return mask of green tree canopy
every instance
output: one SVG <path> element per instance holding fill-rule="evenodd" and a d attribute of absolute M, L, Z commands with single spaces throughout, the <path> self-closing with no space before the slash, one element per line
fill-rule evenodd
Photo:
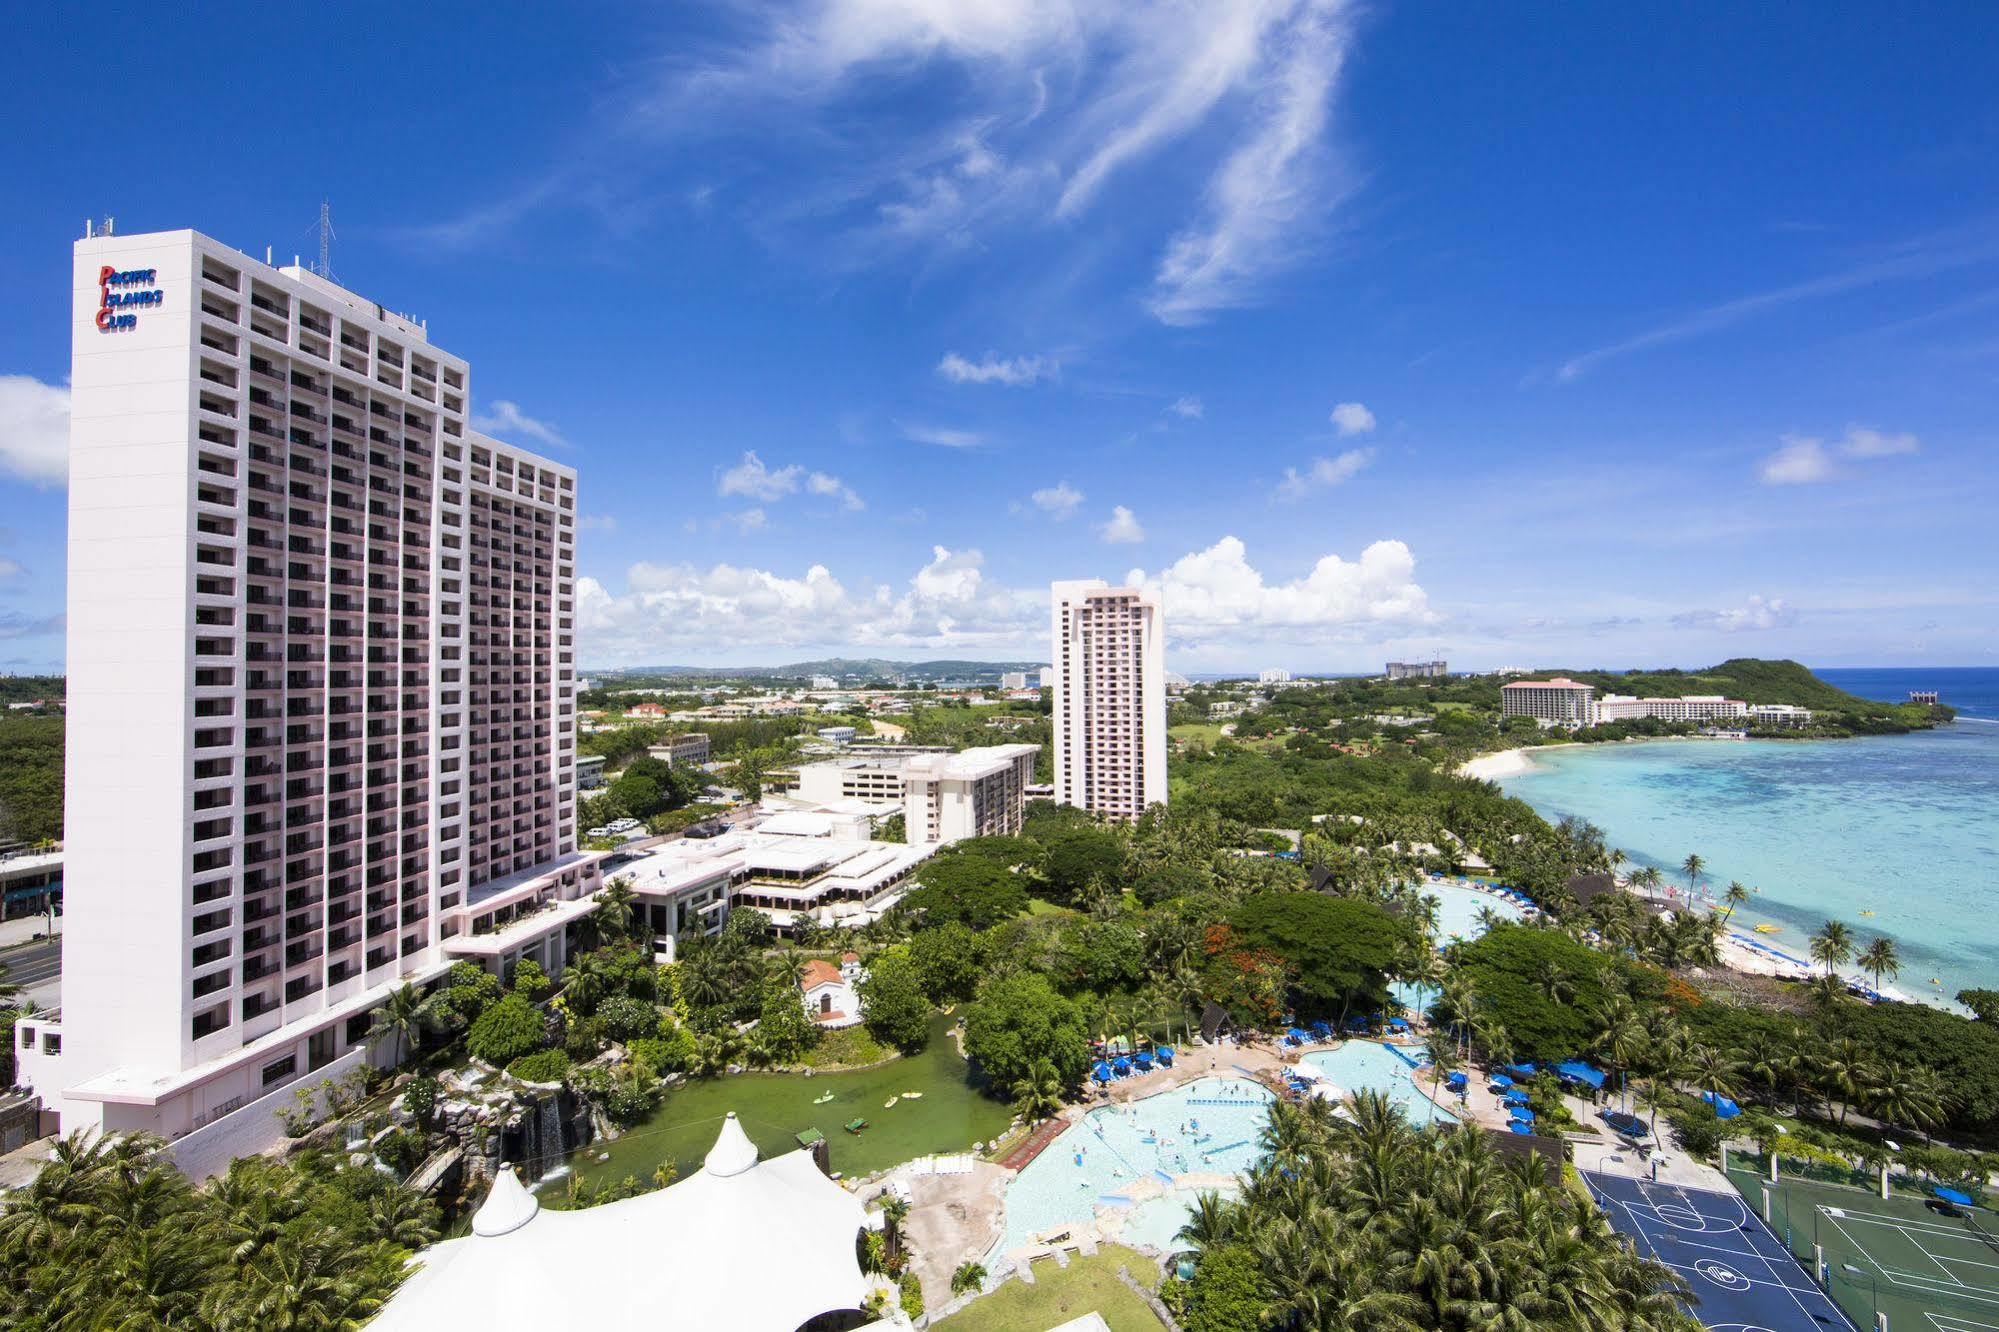
<path fill-rule="evenodd" d="M 919 976 L 925 996 L 931 1003 L 939 1005 L 960 1002 L 972 998 L 982 974 L 982 949 L 979 935 L 967 925 L 956 921 L 948 921 L 935 927 L 920 930 L 913 934 L 907 946 L 910 958 Z"/>
<path fill-rule="evenodd" d="M 907 950 L 899 947 L 886 950 L 872 958 L 857 989 L 868 1029 L 876 1038 L 907 1053 L 921 1049 L 927 1041 L 931 1010 L 918 971 Z"/>
<path fill-rule="evenodd" d="M 1604 955 L 1557 931 L 1508 923 L 1496 926 L 1474 942 L 1455 946 L 1456 971 L 1468 980 L 1482 1018 L 1505 1029 L 1518 1057 L 1547 1061 L 1573 1058 L 1588 1049 L 1597 1032 L 1596 1014 L 1613 988 L 1612 965 Z"/>
<path fill-rule="evenodd" d="M 932 857 L 915 871 L 921 885 L 905 899 L 910 909 L 921 912 L 925 923 L 957 922 L 976 930 L 986 929 L 1027 909 L 1028 897 L 1020 876 L 1001 860 L 972 849 L 952 848 Z"/>
<path fill-rule="evenodd" d="M 968 1053 L 997 1085 L 1010 1087 L 1030 1075 L 1036 1061 L 1046 1059 L 1065 1085 L 1073 1085 L 1087 1068 L 1089 1051 L 1087 1029 L 1079 1006 L 1057 993 L 1046 977 L 1038 973 L 1024 973 L 995 980 L 985 987 L 967 1013 L 965 1045 Z"/>
<path fill-rule="evenodd" d="M 1398 959 L 1416 950 L 1422 941 L 1418 925 L 1368 901 L 1307 892 L 1270 892 L 1247 899 L 1231 916 L 1230 923 L 1244 944 L 1275 954 L 1287 964 L 1290 996 L 1302 1017 L 1329 1017 L 1382 1010 L 1388 1004 L 1388 978 Z"/>
<path fill-rule="evenodd" d="M 542 1014 L 522 996 L 515 994 L 506 996 L 486 1009 L 473 1024 L 467 1038 L 467 1048 L 472 1055 L 496 1066 L 503 1067 L 543 1046 L 546 1040 Z"/>

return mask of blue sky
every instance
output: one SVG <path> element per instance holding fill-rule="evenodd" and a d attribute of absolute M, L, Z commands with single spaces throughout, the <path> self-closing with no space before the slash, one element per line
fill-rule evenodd
<path fill-rule="evenodd" d="M 586 5 L 569 12 L 487 5 L 206 6 L 199 22 L 166 5 L 14 14 L 5 58 L 0 350 L 0 670 L 60 665 L 67 247 L 94 214 L 127 232 L 192 226 L 251 252 L 309 253 L 320 199 L 333 203 L 336 274 L 357 291 L 428 320 L 435 341 L 472 362 L 474 406 L 497 432 L 580 468 L 585 665 L 778 662 L 829 651 L 903 657 L 1040 655 L 1050 578 L 1140 575 L 1164 594 L 1176 667 L 1354 669 L 1434 651 L 1463 666 L 1697 664 L 1734 655 L 1793 656 L 1819 665 L 1999 662 L 1992 499 L 1999 491 L 1999 12 L 1986 5 L 1565 7 L 1347 5 L 1319 0 L 1142 5 L 1091 0 L 817 0 L 816 4 Z"/>

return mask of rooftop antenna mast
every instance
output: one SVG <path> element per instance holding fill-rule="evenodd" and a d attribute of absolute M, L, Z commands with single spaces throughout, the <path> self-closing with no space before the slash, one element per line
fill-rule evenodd
<path fill-rule="evenodd" d="M 323 199 L 317 224 L 318 240 L 318 257 L 314 271 L 320 276 L 330 281 L 335 280 L 330 265 L 330 255 L 331 241 L 336 237 L 330 217 L 330 204 Z"/>

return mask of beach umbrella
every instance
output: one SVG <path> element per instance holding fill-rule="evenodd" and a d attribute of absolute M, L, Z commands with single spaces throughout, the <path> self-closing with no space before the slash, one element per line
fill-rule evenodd
<path fill-rule="evenodd" d="M 1520 1123 L 1534 1123 L 1535 1116 L 1533 1110 L 1523 1107 L 1514 1107 L 1509 1116 L 1510 1121 Z"/>
<path fill-rule="evenodd" d="M 1957 1189 L 1944 1186 L 1935 1186 L 1932 1191 L 1935 1197 L 1945 1202 L 1964 1207 L 1969 1207 L 1973 1205 L 1973 1201 L 1970 1196 Z"/>
<path fill-rule="evenodd" d="M 1509 1132 L 1521 1135 L 1530 1135 L 1534 1131 L 1530 1125 L 1521 1121 L 1515 1120 L 1509 1122 L 1508 1127 Z"/>
<path fill-rule="evenodd" d="M 1500 1099 L 1502 1104 L 1509 1106 L 1522 1106 L 1530 1103 L 1530 1098 L 1527 1093 L 1516 1088 L 1505 1093 Z"/>
<path fill-rule="evenodd" d="M 1092 1069 L 1092 1075 L 1099 1083 L 1106 1083 L 1112 1079 L 1114 1075 L 1111 1064 L 1099 1060 Z"/>
<path fill-rule="evenodd" d="M 1502 1073 L 1493 1076 L 1488 1084 L 1489 1088 L 1504 1090 L 1514 1088 L 1514 1080 L 1506 1074 Z"/>

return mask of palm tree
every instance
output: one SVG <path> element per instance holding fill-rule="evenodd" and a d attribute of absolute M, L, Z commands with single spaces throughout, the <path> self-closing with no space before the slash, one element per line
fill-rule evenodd
<path fill-rule="evenodd" d="M 635 897 L 629 881 L 624 877 L 615 878 L 597 896 L 598 907 L 593 915 L 600 936 L 608 940 L 622 941 L 629 938 L 635 918 Z"/>
<path fill-rule="evenodd" d="M 960 1295 L 975 1291 L 982 1287 L 987 1277 L 986 1269 L 977 1261 L 968 1261 L 961 1264 L 952 1274 L 950 1287 L 953 1295 Z"/>
<path fill-rule="evenodd" d="M 1199 1252 L 1231 1242 L 1237 1234 L 1240 1216 L 1239 1205 L 1216 1191 L 1204 1190 L 1197 1194 L 1186 1221 L 1174 1237 L 1177 1244 L 1189 1245 Z"/>
<path fill-rule="evenodd" d="M 1871 1097 L 1882 1080 L 1868 1048 L 1854 1038 L 1843 1037 L 1827 1044 L 1813 1061 L 1816 1080 L 1829 1099 L 1839 1099 L 1841 1107 L 1838 1123 L 1844 1129 L 1852 1106 Z"/>
<path fill-rule="evenodd" d="M 887 1255 L 891 1261 L 900 1253 L 902 1244 L 901 1227 L 910 1210 L 909 1202 L 891 1192 L 884 1195 L 882 1208 Z"/>
<path fill-rule="evenodd" d="M 1855 960 L 1858 966 L 1873 977 L 1875 991 L 1879 994 L 1881 987 L 1881 979 L 1884 974 L 1894 976 L 1899 974 L 1900 959 L 1896 944 L 1890 938 L 1883 936 L 1876 938 L 1861 951 Z"/>
<path fill-rule="evenodd" d="M 1690 900 L 1697 893 L 1699 878 L 1705 867 L 1705 862 L 1699 855 L 1690 853 L 1682 863 L 1681 869 L 1688 879 Z"/>
<path fill-rule="evenodd" d="M 1627 881 L 1629 885 L 1643 888 L 1649 899 L 1656 899 L 1658 887 L 1662 880 L 1661 872 L 1655 866 L 1643 866 L 1631 874 Z"/>
<path fill-rule="evenodd" d="M 1026 1075 L 1016 1081 L 1012 1089 L 1015 1100 L 1014 1109 L 1024 1119 L 1031 1123 L 1038 1123 L 1060 1112 L 1063 1105 L 1063 1084 L 1053 1063 L 1045 1058 L 1033 1063 Z"/>
<path fill-rule="evenodd" d="M 1851 930 L 1845 923 L 1835 920 L 1827 920 L 1809 940 L 1810 954 L 1814 962 L 1824 964 L 1827 978 L 1833 977 L 1836 967 L 1847 962 L 1853 954 L 1853 939 Z"/>
<path fill-rule="evenodd" d="M 392 1064 L 398 1068 L 402 1065 L 406 1052 L 415 1052 L 427 1026 L 428 1013 L 424 1008 L 424 996 L 411 984 L 406 983 L 389 992 L 381 1006 L 374 1011 L 370 1033 L 371 1042 L 386 1039 L 392 1042 Z"/>

